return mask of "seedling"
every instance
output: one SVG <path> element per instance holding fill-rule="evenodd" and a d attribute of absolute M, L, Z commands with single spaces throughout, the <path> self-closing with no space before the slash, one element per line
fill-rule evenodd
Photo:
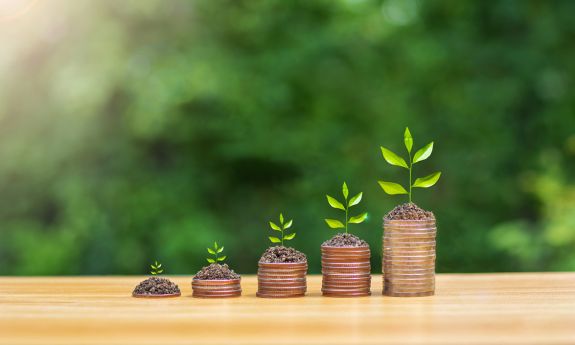
<path fill-rule="evenodd" d="M 413 145 L 413 139 L 407 126 L 404 133 L 404 143 L 408 153 L 409 159 L 409 165 L 404 159 L 388 149 L 382 146 L 381 150 L 384 158 L 389 164 L 402 167 L 409 171 L 409 191 L 406 190 L 401 184 L 384 181 L 378 181 L 378 182 L 385 192 L 390 195 L 404 194 L 408 194 L 409 202 L 412 203 L 412 188 L 428 188 L 434 185 L 439 179 L 441 175 L 441 172 L 436 172 L 421 178 L 417 178 L 412 184 L 413 165 L 426 159 L 430 156 L 433 150 L 434 142 L 431 142 L 420 149 L 412 157 L 411 153 Z"/>
<path fill-rule="evenodd" d="M 151 269 L 152 269 L 150 273 L 153 275 L 159 275 L 164 272 L 163 271 L 162 264 L 157 261 L 155 261 L 154 264 L 150 265 Z"/>
<path fill-rule="evenodd" d="M 357 224 L 362 223 L 367 217 L 367 212 L 362 213 L 356 216 L 348 218 L 349 214 L 349 209 L 354 206 L 358 204 L 362 199 L 362 191 L 348 200 L 349 192 L 347 184 L 344 181 L 342 188 L 342 192 L 344 199 L 344 203 L 339 202 L 338 200 L 328 195 L 326 195 L 328 203 L 332 208 L 339 209 L 345 212 L 345 221 L 343 224 L 341 221 L 334 219 L 325 219 L 325 221 L 330 228 L 335 229 L 341 228 L 345 228 L 345 232 L 348 233 L 348 223 L 352 223 Z"/>
<path fill-rule="evenodd" d="M 280 213 L 279 218 L 279 226 L 273 222 L 271 220 L 269 223 L 272 230 L 281 232 L 281 236 L 279 237 L 269 236 L 269 240 L 273 243 L 281 243 L 282 247 L 284 243 L 284 240 L 292 240 L 296 235 L 295 231 L 290 234 L 286 235 L 285 236 L 284 231 L 288 229 L 292 226 L 294 220 L 290 220 L 284 223 L 284 217 L 282 213 Z"/>
<path fill-rule="evenodd" d="M 218 246 L 217 242 L 214 242 L 214 247 L 212 248 L 207 248 L 208 253 L 214 256 L 214 258 L 207 258 L 207 260 L 210 264 L 215 263 L 223 262 L 227 257 L 228 256 L 221 256 L 217 255 L 223 253 L 224 247 L 220 247 Z"/>

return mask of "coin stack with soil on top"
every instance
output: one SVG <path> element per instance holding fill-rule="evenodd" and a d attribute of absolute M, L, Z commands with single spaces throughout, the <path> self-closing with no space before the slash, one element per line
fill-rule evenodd
<path fill-rule="evenodd" d="M 293 220 L 286 220 L 281 212 L 277 224 L 272 221 L 268 222 L 272 230 L 279 233 L 277 236 L 270 236 L 268 237 L 271 242 L 279 245 L 270 247 L 264 252 L 258 264 L 258 290 L 256 294 L 258 297 L 269 298 L 280 298 L 301 297 L 305 295 L 307 289 L 306 276 L 308 266 L 306 255 L 292 248 L 284 246 L 284 241 L 289 241 L 295 238 L 296 232 L 287 233 L 293 224 Z"/>
<path fill-rule="evenodd" d="M 138 284 L 132 292 L 132 297 L 145 298 L 154 298 L 173 297 L 177 297 L 181 295 L 179 287 L 168 279 L 157 276 L 163 273 L 164 269 L 162 268 L 162 264 L 155 261 L 155 263 L 151 265 L 152 271 L 150 272 L 153 276 L 146 279 Z"/>
<path fill-rule="evenodd" d="M 383 254 L 382 264 L 383 280 L 383 294 L 388 296 L 407 297 L 429 296 L 434 294 L 435 288 L 436 231 L 436 221 L 433 213 L 422 209 L 413 203 L 407 203 L 398 206 L 384 217 Z"/>
<path fill-rule="evenodd" d="M 208 252 L 214 256 L 214 258 L 208 258 L 209 265 L 204 267 L 193 277 L 192 282 L 193 297 L 206 298 L 217 298 L 236 297 L 241 296 L 241 276 L 232 270 L 227 265 L 222 263 L 227 257 L 217 255 L 223 252 L 223 247 L 219 247 L 215 241 L 214 248 L 208 248 Z"/>
<path fill-rule="evenodd" d="M 275 246 L 267 249 L 263 254 L 258 264 L 258 290 L 256 294 L 258 297 L 269 298 L 279 298 L 302 297 L 305 295 L 307 289 L 306 276 L 308 266 L 306 255 L 292 248 L 281 246 Z"/>
<path fill-rule="evenodd" d="M 323 243 L 321 247 L 322 259 L 322 292 L 324 296 L 339 297 L 358 297 L 370 295 L 371 278 L 370 251 L 369 245 L 363 240 L 354 235 L 342 233 L 336 235 L 331 239 Z"/>

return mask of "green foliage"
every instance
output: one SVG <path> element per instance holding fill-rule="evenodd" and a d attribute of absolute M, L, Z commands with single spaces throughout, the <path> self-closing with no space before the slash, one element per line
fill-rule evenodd
<path fill-rule="evenodd" d="M 428 158 L 431 154 L 433 150 L 433 142 L 431 142 L 420 149 L 414 154 L 412 159 L 411 153 L 414 141 L 410 131 L 407 126 L 404 132 L 404 144 L 408 153 L 409 161 L 409 165 L 404 159 L 385 147 L 381 146 L 381 151 L 384 158 L 389 164 L 402 167 L 409 171 L 409 192 L 401 184 L 385 181 L 378 181 L 379 184 L 386 193 L 390 195 L 404 194 L 408 194 L 409 202 L 412 202 L 412 188 L 428 188 L 434 185 L 439 179 L 441 175 L 441 172 L 436 172 L 421 178 L 418 178 L 412 183 L 412 176 L 413 164 L 420 162 Z"/>
<path fill-rule="evenodd" d="M 354 196 L 348 200 L 349 192 L 346 182 L 344 182 L 342 188 L 342 194 L 344 198 L 344 203 L 340 202 L 336 199 L 328 195 L 326 195 L 328 203 L 331 207 L 337 209 L 341 210 L 345 212 L 345 218 L 344 222 L 334 219 L 325 219 L 325 221 L 330 228 L 334 229 L 345 228 L 345 232 L 348 233 L 348 223 L 358 224 L 363 222 L 367 217 L 367 212 L 362 213 L 356 216 L 348 218 L 349 214 L 349 209 L 354 206 L 360 203 L 362 199 L 363 193 L 361 192 Z"/>
<path fill-rule="evenodd" d="M 157 261 L 155 261 L 154 264 L 150 265 L 151 269 L 151 272 L 149 272 L 153 275 L 158 275 L 162 273 L 163 273 L 163 271 L 162 264 Z"/>
<path fill-rule="evenodd" d="M 273 243 L 280 243 L 282 247 L 284 245 L 284 241 L 291 240 L 297 236 L 295 232 L 286 235 L 284 232 L 288 229 L 293 225 L 293 220 L 291 220 L 284 222 L 284 218 L 283 213 L 280 213 L 279 218 L 279 225 L 277 225 L 271 221 L 269 223 L 272 230 L 280 232 L 279 238 L 274 236 L 268 236 L 269 240 Z"/>
<path fill-rule="evenodd" d="M 216 263 L 223 263 L 223 261 L 228 257 L 224 255 L 222 256 L 218 256 L 223 252 L 224 248 L 223 246 L 219 247 L 216 241 L 214 244 L 213 248 L 207 248 L 208 253 L 214 256 L 211 258 L 209 257 L 205 259 L 211 264 Z"/>

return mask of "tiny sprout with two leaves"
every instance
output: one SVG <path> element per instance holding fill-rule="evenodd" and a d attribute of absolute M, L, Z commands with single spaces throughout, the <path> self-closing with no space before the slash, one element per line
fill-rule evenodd
<path fill-rule="evenodd" d="M 214 247 L 212 248 L 207 248 L 208 253 L 215 256 L 213 257 L 215 258 L 207 258 L 208 263 L 212 264 L 213 263 L 223 262 L 227 257 L 228 256 L 219 256 L 218 254 L 222 253 L 224 249 L 224 247 L 219 247 L 217 243 L 218 242 L 214 242 Z"/>
<path fill-rule="evenodd" d="M 348 218 L 349 214 L 349 208 L 350 208 L 358 204 L 362 199 L 362 191 L 348 200 L 349 192 L 347 184 L 344 181 L 342 188 L 342 192 L 344 199 L 344 203 L 339 202 L 338 200 L 328 195 L 326 195 L 328 203 L 332 208 L 339 209 L 345 212 L 345 223 L 335 219 L 325 219 L 325 221 L 330 228 L 334 229 L 341 228 L 345 228 L 345 232 L 348 233 L 348 223 L 352 223 L 357 224 L 362 223 L 367 217 L 367 212 L 362 213 L 356 216 Z"/>
<path fill-rule="evenodd" d="M 284 235 L 284 231 L 291 227 L 293 223 L 293 219 L 286 222 L 284 222 L 284 217 L 282 213 L 280 213 L 279 218 L 279 226 L 273 222 L 271 220 L 269 223 L 272 230 L 281 232 L 281 236 L 279 237 L 269 236 L 269 240 L 273 243 L 281 243 L 281 246 L 283 246 L 284 240 L 292 240 L 296 235 L 295 231 L 290 234 L 286 235 Z"/>
<path fill-rule="evenodd" d="M 401 184 L 384 181 L 378 181 L 378 182 L 385 192 L 390 195 L 403 194 L 408 194 L 409 202 L 412 202 L 412 188 L 428 188 L 434 185 L 439 179 L 441 175 L 441 172 L 435 172 L 424 177 L 418 178 L 412 183 L 412 178 L 413 164 L 420 162 L 428 158 L 432 154 L 434 142 L 431 142 L 420 149 L 412 157 L 411 153 L 413 145 L 413 139 L 408 127 L 406 127 L 404 134 L 404 143 L 408 153 L 409 159 L 409 164 L 402 158 L 382 145 L 381 150 L 384 158 L 389 164 L 402 167 L 409 170 L 409 192 Z"/>
<path fill-rule="evenodd" d="M 163 271 L 162 264 L 157 261 L 155 261 L 154 264 L 150 265 L 151 269 L 152 269 L 150 273 L 153 275 L 158 275 L 162 273 L 163 273 Z"/>

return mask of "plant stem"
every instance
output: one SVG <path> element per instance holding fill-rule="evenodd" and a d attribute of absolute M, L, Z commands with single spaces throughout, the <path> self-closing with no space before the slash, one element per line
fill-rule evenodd
<path fill-rule="evenodd" d="M 412 201 L 412 169 L 413 163 L 412 161 L 410 152 L 408 152 L 410 165 L 409 168 L 409 203 L 413 202 Z"/>
<path fill-rule="evenodd" d="M 284 237 L 283 233 L 284 229 L 283 230 L 283 226 L 282 224 L 281 237 L 281 246 L 283 246 Z"/>
<path fill-rule="evenodd" d="M 346 205 L 345 210 L 345 225 L 346 235 L 348 232 L 348 208 Z"/>

